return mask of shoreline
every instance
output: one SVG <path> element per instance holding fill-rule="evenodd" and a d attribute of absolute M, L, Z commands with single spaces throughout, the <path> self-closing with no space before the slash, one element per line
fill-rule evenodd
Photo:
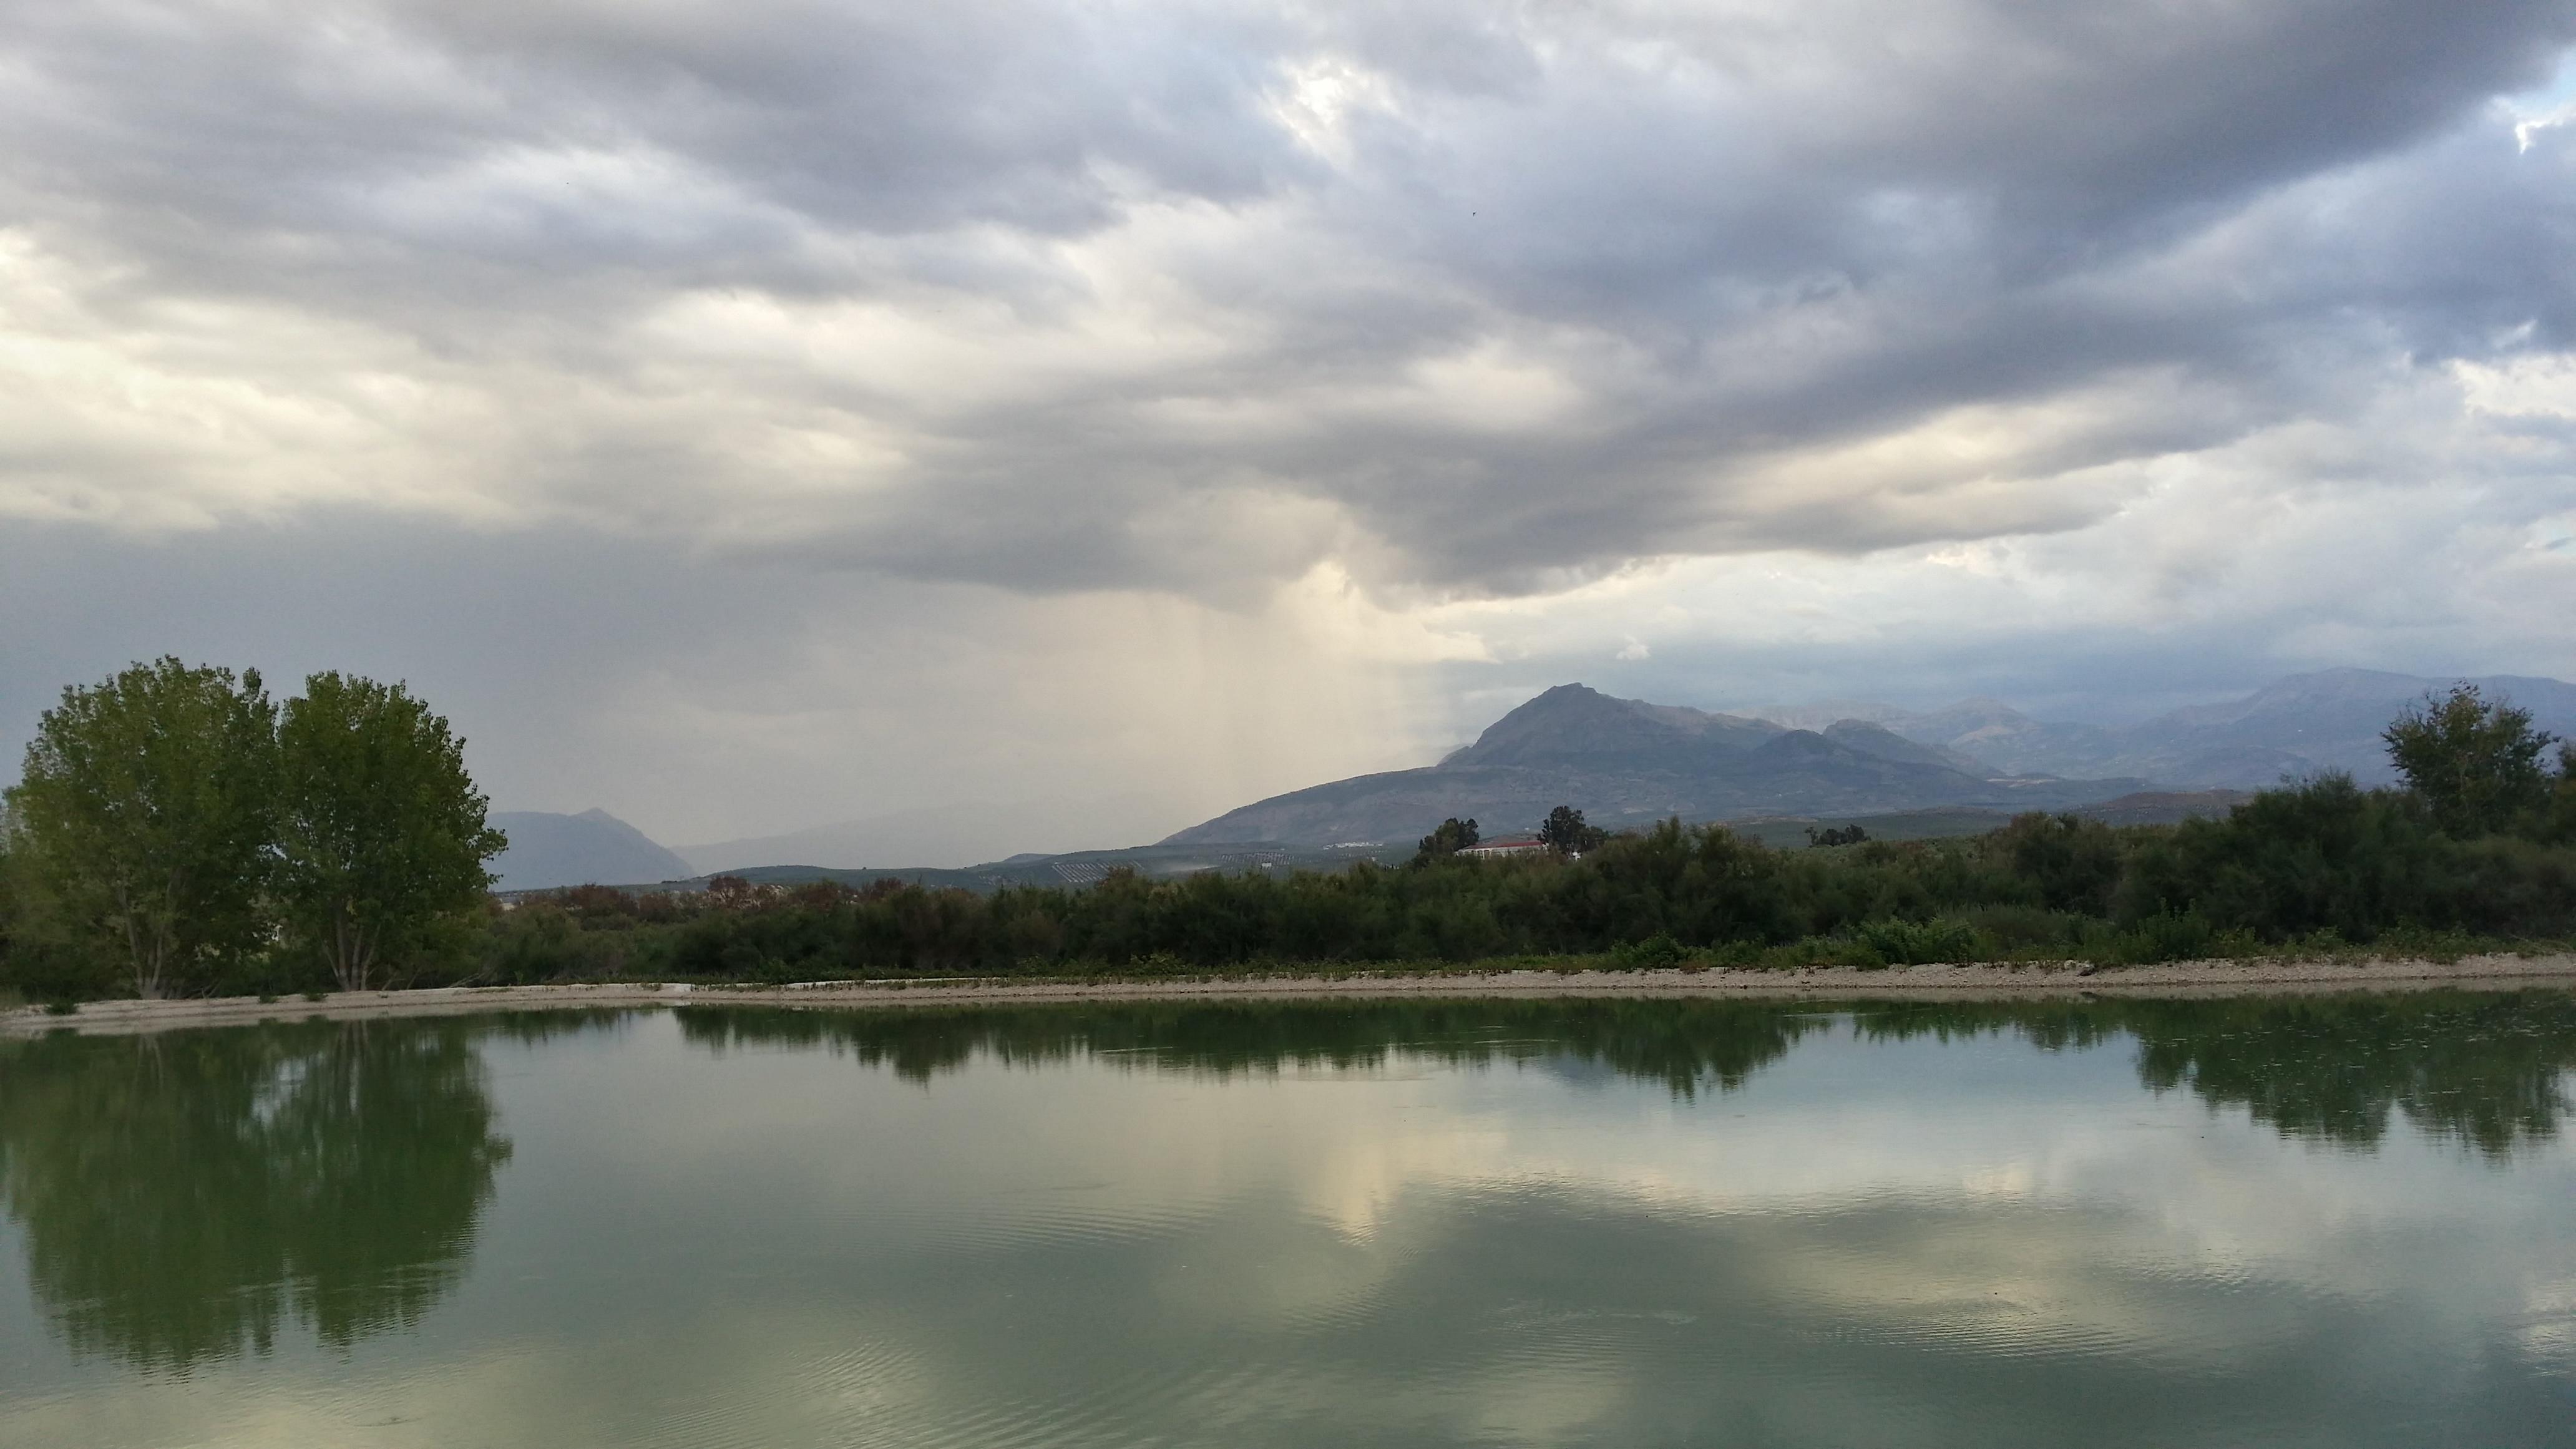
<path fill-rule="evenodd" d="M 2576 989 L 2576 954 L 2471 956 L 2447 964 L 2419 959 L 2195 961 L 2132 967 L 2099 967 L 2080 962 L 1808 968 L 1787 971 L 1739 968 L 1609 970 L 1580 968 L 1406 973 L 1226 975 L 1158 980 L 962 978 L 757 986 L 636 983 L 426 988 L 259 1000 L 254 997 L 89 1002 L 67 1015 L 32 1006 L 0 1012 L 0 1036 L 30 1036 L 63 1029 L 83 1034 L 119 1034 L 276 1021 L 458 1015 L 502 1011 L 740 1005 L 843 1009 L 1142 1001 L 1309 1000 L 1423 998 L 1724 998 L 1744 1000 L 2075 999 L 2110 996 L 2189 997 L 2369 994 L 2440 990 Z"/>

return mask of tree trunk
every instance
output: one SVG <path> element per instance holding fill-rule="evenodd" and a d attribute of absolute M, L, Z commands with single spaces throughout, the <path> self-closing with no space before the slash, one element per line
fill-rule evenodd
<path fill-rule="evenodd" d="M 345 911 L 335 912 L 332 931 L 332 963 L 335 980 L 343 991 L 362 991 L 368 989 L 373 954 L 364 925 L 357 923 Z"/>
<path fill-rule="evenodd" d="M 156 932 L 149 942 L 133 908 L 130 888 L 121 885 L 117 888 L 116 899 L 128 947 L 132 982 L 139 997 L 146 1000 L 159 999 L 164 950 Z"/>

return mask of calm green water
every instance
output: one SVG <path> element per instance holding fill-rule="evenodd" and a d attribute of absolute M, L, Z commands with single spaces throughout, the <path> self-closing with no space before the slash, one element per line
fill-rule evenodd
<path fill-rule="evenodd" d="M 780 1445 L 2576 1445 L 2576 1161 L 2563 1137 L 2576 996 L 2537 994 L 2334 1002 L 1797 1009 L 1726 1003 L 1534 1003 L 1102 1008 L 908 1014 L 687 1011 L 324 1024 L 0 1045 L 0 1445 Z"/>

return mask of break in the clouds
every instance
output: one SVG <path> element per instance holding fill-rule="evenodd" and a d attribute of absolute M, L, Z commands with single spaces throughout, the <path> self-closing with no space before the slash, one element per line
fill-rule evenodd
<path fill-rule="evenodd" d="M 729 834 L 812 822 L 711 803 L 758 769 L 839 770 L 819 810 L 1023 772 L 1022 794 L 1089 762 L 1098 794 L 1206 754 L 1187 732 L 1092 747 L 1221 698 L 1370 700 L 1286 718 L 1345 744 L 1267 750 L 1270 768 L 1216 770 L 1192 798 L 1389 762 L 1476 722 L 1482 697 L 1577 674 L 1702 704 L 1816 692 L 1941 694 L 1947 681 L 2053 700 L 2136 682 L 2187 695 L 2308 663 L 2567 672 L 2576 577 L 2576 120 L 2570 0 L 1714 0 L 1704 4 L 694 3 L 690 0 L 106 0 L 0 6 L 0 492 L 14 599 L 42 599 L 61 632 L 9 642 L 20 665 L 96 671 L 163 645 L 107 591 L 193 558 L 186 622 L 231 658 L 349 652 L 323 621 L 266 622 L 295 555 L 366 553 L 408 592 L 346 610 L 350 621 L 488 591 L 530 595 L 526 614 L 381 668 L 433 674 L 480 650 L 572 668 L 548 625 L 577 621 L 621 728 L 667 739 L 580 758 L 483 736 L 523 804 L 579 806 L 541 783 L 609 759 L 710 804 L 608 800 L 668 834 Z M 1176 631 L 1250 657 L 1189 682 L 1004 701 L 947 686 L 963 650 L 1042 658 L 1087 680 L 1161 681 Z M 1016 740 L 930 766 L 869 767 L 871 688 Z M 667 625 L 685 599 L 734 624 L 721 645 Z M 779 753 L 711 767 L 704 741 L 776 738 Z M 59 679 L 13 682 L 12 730 Z M 494 700 L 505 729 L 554 708 Z"/>

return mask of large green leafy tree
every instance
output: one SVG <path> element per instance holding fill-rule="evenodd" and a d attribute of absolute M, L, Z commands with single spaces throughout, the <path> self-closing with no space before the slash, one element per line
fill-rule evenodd
<path fill-rule="evenodd" d="M 2547 801 L 2552 783 L 2540 757 L 2555 737 L 2534 728 L 2531 713 L 2500 700 L 2488 701 L 2474 685 L 2461 683 L 2444 696 L 2431 697 L 2400 715 L 2382 734 L 2394 766 L 2431 808 L 2438 825 L 2458 839 L 2500 832 Z"/>
<path fill-rule="evenodd" d="M 259 948 L 268 933 L 261 903 L 270 872 L 275 713 L 256 672 L 189 666 L 170 657 L 131 667 L 98 686 L 68 688 L 57 708 L 45 712 L 26 752 L 21 782 L 7 794 L 19 878 L 44 897 L 51 917 L 122 958 L 135 993 L 148 999 L 196 987 L 222 958 Z"/>
<path fill-rule="evenodd" d="M 483 863 L 506 846 L 505 836 L 487 825 L 488 798 L 477 791 L 462 758 L 463 739 L 405 687 L 327 671 L 307 678 L 303 696 L 287 703 L 279 726 L 278 905 L 288 927 L 322 956 L 343 990 L 364 990 L 438 924 L 477 905 L 492 880 Z"/>

